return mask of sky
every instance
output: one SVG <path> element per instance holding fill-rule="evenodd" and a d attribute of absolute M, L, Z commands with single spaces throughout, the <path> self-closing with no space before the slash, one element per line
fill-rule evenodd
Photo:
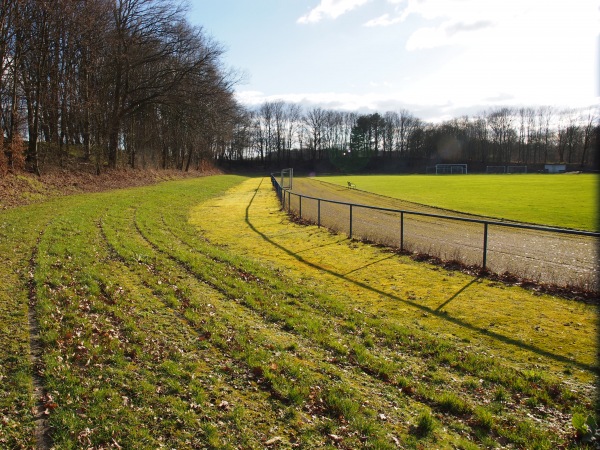
<path fill-rule="evenodd" d="M 579 108 L 600 104 L 600 0 L 189 0 L 188 20 L 225 48 L 224 65 L 245 75 L 236 88 L 236 98 L 249 107 L 276 100 L 299 103 L 306 108 L 321 107 L 327 109 L 365 113 L 407 110 L 423 120 L 438 121 L 466 115 L 470 116 L 499 107 L 522 107 L 553 106 L 559 108 Z"/>

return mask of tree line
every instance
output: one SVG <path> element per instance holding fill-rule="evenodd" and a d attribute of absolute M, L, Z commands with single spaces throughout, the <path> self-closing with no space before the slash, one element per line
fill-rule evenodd
<path fill-rule="evenodd" d="M 343 168 L 345 163 L 376 159 L 383 162 L 402 161 L 413 168 L 440 163 L 471 163 L 483 168 L 487 165 L 539 165 L 549 163 L 564 163 L 584 170 L 597 169 L 599 165 L 597 148 L 600 129 L 596 108 L 561 110 L 553 107 L 521 108 L 498 107 L 472 117 L 466 116 L 438 123 L 425 122 L 406 110 L 367 114 L 329 110 L 317 107 L 303 112 L 299 106 L 281 101 L 265 102 L 245 115 L 243 121 L 237 124 L 233 140 L 216 155 L 219 159 L 241 161 L 245 160 L 258 161 L 267 165 L 290 165 L 294 163 L 328 161 Z"/>
<path fill-rule="evenodd" d="M 25 164 L 37 174 L 46 162 L 64 164 L 74 146 L 81 150 L 81 158 L 99 170 L 105 166 L 113 168 L 120 164 L 186 169 L 212 156 L 210 150 L 215 142 L 227 140 L 242 111 L 234 98 L 235 73 L 225 69 L 222 63 L 223 48 L 198 28 L 190 25 L 180 4 L 170 0 L 0 0 L 0 145 L 0 170 L 17 169 Z"/>
<path fill-rule="evenodd" d="M 204 161 L 226 161 L 267 167 L 328 162 L 342 169 L 354 169 L 373 159 L 413 168 L 438 163 L 516 164 L 567 163 L 584 169 L 597 168 L 598 117 L 595 111 L 557 110 L 549 107 L 527 108 L 496 108 L 471 117 L 462 117 L 439 123 L 428 123 L 405 110 L 366 114 L 328 110 L 316 106 L 307 110 L 296 104 L 279 101 L 266 102 L 256 108 L 243 108 L 234 98 L 234 88 L 240 77 L 222 64 L 223 46 L 186 21 L 186 10 L 176 0 L 0 0 L 0 174 L 25 167 L 39 174 L 47 164 L 63 166 L 75 155 L 95 172 L 119 166 L 187 169 L 201 167 Z"/>

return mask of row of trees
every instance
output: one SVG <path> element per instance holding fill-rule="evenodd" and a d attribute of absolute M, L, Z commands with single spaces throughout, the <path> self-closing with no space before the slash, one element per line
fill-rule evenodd
<path fill-rule="evenodd" d="M 419 162 L 420 166 L 441 162 L 493 164 L 536 164 L 561 161 L 585 168 L 598 168 L 597 152 L 592 151 L 598 140 L 598 117 L 592 112 L 560 111 L 549 108 L 499 108 L 471 117 L 463 117 L 436 124 L 424 122 L 406 110 L 373 114 L 333 111 L 317 107 L 305 111 L 298 105 L 281 101 L 267 102 L 255 109 L 243 109 L 234 99 L 233 88 L 239 79 L 222 65 L 223 48 L 185 20 L 185 11 L 177 0 L 0 0 L 0 172 L 27 165 L 38 174 L 44 163 L 65 164 L 77 150 L 83 160 L 98 171 L 105 166 L 113 168 L 119 165 L 188 169 L 207 159 L 256 161 L 261 165 L 292 165 L 300 161 L 315 163 L 325 161 L 340 163 L 354 159 L 378 159 Z"/>
<path fill-rule="evenodd" d="M 210 158 L 214 142 L 231 141 L 231 133 L 241 114 L 241 109 L 232 96 L 235 74 L 224 69 L 221 62 L 222 48 L 185 20 L 185 11 L 177 2 L 170 0 L 0 0 L 0 168 L 16 168 L 25 158 L 30 168 L 38 174 L 45 159 L 51 157 L 61 162 L 68 156 L 70 145 L 83 149 L 83 157 L 99 169 L 104 165 L 115 168 L 122 160 L 131 166 L 141 163 L 162 167 L 188 168 L 205 157 Z"/>
<path fill-rule="evenodd" d="M 418 160 L 421 164 L 432 163 L 476 163 L 480 165 L 564 163 L 576 165 L 582 168 L 597 168 L 599 161 L 595 148 L 600 130 L 596 110 L 558 110 L 550 107 L 528 108 L 498 108 L 481 113 L 474 117 L 462 117 L 440 123 L 427 123 L 407 111 L 366 114 L 336 111 L 314 108 L 304 113 L 298 105 L 276 101 L 266 103 L 246 115 L 236 128 L 235 138 L 221 150 L 220 158 L 237 160 L 252 159 L 267 163 L 286 164 L 301 161 L 339 160 L 344 157 Z"/>

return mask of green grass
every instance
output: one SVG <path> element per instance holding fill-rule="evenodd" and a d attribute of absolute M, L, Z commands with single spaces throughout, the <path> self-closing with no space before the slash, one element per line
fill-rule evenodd
<path fill-rule="evenodd" d="M 598 196 L 599 176 L 590 174 L 566 174 L 554 175 L 528 174 L 526 175 L 456 175 L 452 176 L 418 175 L 394 176 L 380 175 L 376 176 L 358 175 L 317 177 L 321 180 L 345 186 L 349 180 L 356 184 L 359 189 L 382 195 L 436 207 L 502 219 L 513 220 L 544 225 L 595 231 L 599 230 L 598 215 Z"/>
<path fill-rule="evenodd" d="M 269 445 L 308 448 L 397 448 L 468 448 L 510 444 L 523 448 L 549 448 L 573 444 L 574 436 L 561 418 L 594 413 L 590 383 L 595 379 L 594 308 L 482 282 L 471 287 L 482 298 L 497 298 L 511 314 L 514 303 L 524 317 L 530 308 L 539 314 L 541 303 L 548 317 L 578 315 L 578 327 L 570 329 L 568 339 L 559 335 L 532 342 L 535 332 L 526 328 L 516 342 L 503 343 L 502 336 L 485 333 L 454 310 L 439 315 L 425 299 L 421 305 L 387 292 L 390 272 L 408 277 L 412 292 L 421 293 L 419 283 L 437 284 L 438 291 L 428 294 L 433 306 L 448 295 L 441 279 L 456 279 L 463 275 L 436 274 L 433 269 L 399 257 L 390 258 L 380 249 L 347 241 L 329 233 L 291 224 L 280 210 L 268 183 L 234 176 L 220 176 L 92 195 L 75 196 L 2 212 L 0 216 L 0 324 L 0 448 L 32 448 L 36 447 L 33 388 L 42 387 L 49 430 L 46 440 L 56 448 L 264 448 Z M 354 258 L 384 258 L 391 267 L 351 271 Z M 316 269 L 312 251 L 328 269 Z M 30 348 L 38 341 L 39 355 Z M 565 347 L 553 351 L 543 345 Z"/>

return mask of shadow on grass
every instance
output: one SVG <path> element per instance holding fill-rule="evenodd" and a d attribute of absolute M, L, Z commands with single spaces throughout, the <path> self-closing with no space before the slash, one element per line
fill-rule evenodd
<path fill-rule="evenodd" d="M 339 274 L 343 277 L 347 276 L 351 274 L 362 270 L 368 267 L 379 263 L 387 260 L 393 258 L 393 256 L 388 256 L 388 257 L 366 264 L 356 269 L 354 269 L 344 274 Z"/>
<path fill-rule="evenodd" d="M 295 252 L 277 243 L 256 228 L 251 222 L 249 216 L 249 211 L 262 184 L 262 179 L 246 208 L 245 215 L 245 221 L 253 232 L 254 232 L 271 245 L 281 250 L 305 265 L 312 268 L 329 274 L 344 281 L 392 300 L 396 300 L 432 315 L 438 318 L 475 332 L 495 339 L 505 344 L 515 346 L 519 348 L 562 363 L 572 365 L 584 370 L 594 373 L 599 373 L 598 366 L 591 365 L 571 359 L 565 356 L 555 354 L 530 344 L 521 341 L 471 324 L 460 319 L 449 316 L 446 312 L 441 311 L 442 308 L 475 283 L 479 279 L 476 277 L 447 300 L 435 309 L 425 306 L 382 290 L 365 283 L 347 278 L 347 274 L 342 274 L 309 261 Z M 351 273 L 359 269 L 355 269 Z"/>
<path fill-rule="evenodd" d="M 436 307 L 435 311 L 438 312 L 444 307 L 448 304 L 455 299 L 464 291 L 479 280 L 480 280 L 480 277 L 476 277 L 464 286 L 447 300 L 443 303 L 437 308 Z"/>
<path fill-rule="evenodd" d="M 297 254 L 309 252 L 310 252 L 314 250 L 324 249 L 322 248 L 333 246 L 337 244 L 343 240 L 342 238 L 342 240 L 335 242 L 330 243 L 317 246 L 313 246 L 308 248 L 302 249 L 297 251 Z"/>

